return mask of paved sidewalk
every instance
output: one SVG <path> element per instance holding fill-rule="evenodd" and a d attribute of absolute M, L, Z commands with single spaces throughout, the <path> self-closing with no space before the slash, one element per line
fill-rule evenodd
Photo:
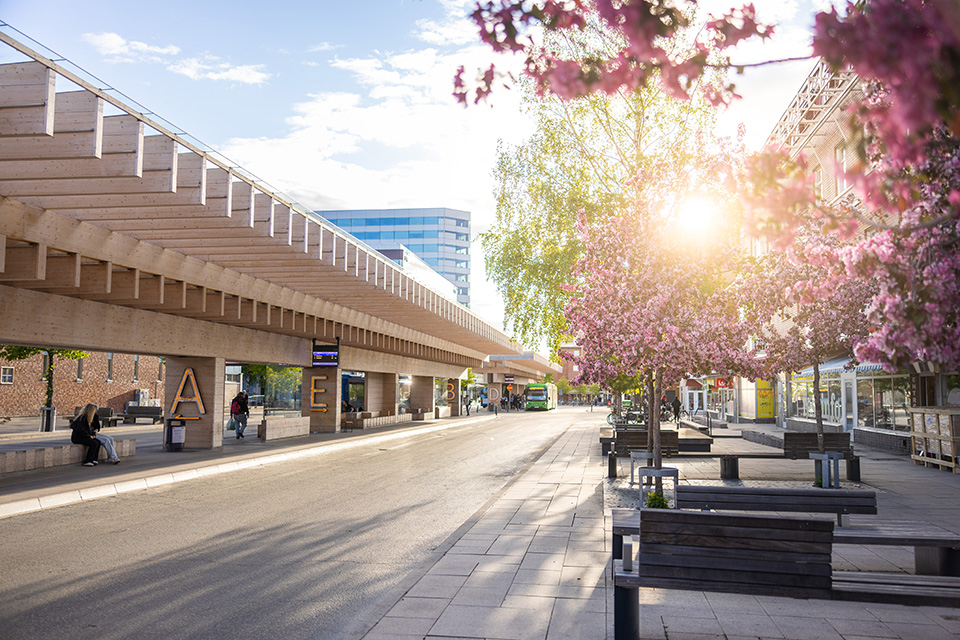
<path fill-rule="evenodd" d="M 558 640 L 613 639 L 612 583 L 609 579 L 611 517 L 604 505 L 606 463 L 598 441 L 603 418 L 591 417 L 574 426 L 501 496 L 429 571 L 399 599 L 363 640 L 412 639 Z M 826 639 L 899 638 L 906 640 L 960 638 L 960 611 L 946 608 L 827 601 L 641 588 L 641 637 L 666 640 Z M 890 518 L 930 520 L 960 533 L 960 477 L 914 466 L 906 457 L 862 449 L 864 485 L 878 490 L 881 515 Z M 834 560 L 844 570 L 912 571 L 912 549 L 901 547 L 868 548 L 852 545 Z M 803 480 L 813 472 L 811 461 L 755 460 L 741 468 L 741 477 L 771 482 Z M 665 462 L 681 469 L 681 479 L 720 478 L 717 458 L 677 458 Z M 763 446 L 736 438 L 717 438 L 714 451 L 751 451 Z M 629 462 L 619 470 L 621 475 L 629 475 Z"/>
<path fill-rule="evenodd" d="M 433 640 L 474 639 L 505 640 L 613 639 L 612 585 L 609 580 L 611 521 L 604 494 L 612 494 L 599 444 L 603 415 L 584 413 L 584 419 L 567 430 L 550 449 L 473 520 L 467 523 L 444 556 L 392 601 L 381 603 L 385 615 L 371 618 L 372 628 L 362 637 L 368 640 L 427 638 Z M 898 638 L 905 640 L 960 638 L 960 610 L 651 589 L 641 589 L 641 630 L 644 638 L 670 640 L 744 639 L 749 638 L 825 639 Z M 167 453 L 151 445 L 117 467 L 65 467 L 0 476 L 0 515 L 25 498 L 51 507 L 59 501 L 89 499 L 135 482 L 140 488 L 273 462 L 378 438 L 404 437 L 414 430 L 446 428 L 491 417 L 484 415 L 408 427 L 342 434 L 324 434 L 301 440 L 266 444 L 255 440 L 226 442 L 222 451 Z M 862 485 L 877 491 L 881 518 L 926 520 L 960 533 L 960 476 L 913 465 L 907 457 L 856 447 L 862 458 Z M 912 548 L 848 546 L 834 554 L 835 567 L 847 570 L 912 572 Z M 810 461 L 758 459 L 741 461 L 741 477 L 747 482 L 801 482 L 813 475 Z M 676 457 L 665 462 L 678 467 L 682 481 L 719 481 L 719 459 L 710 457 Z M 764 446 L 737 438 L 716 438 L 713 453 L 758 450 Z M 621 466 L 620 476 L 629 474 L 629 462 Z"/>

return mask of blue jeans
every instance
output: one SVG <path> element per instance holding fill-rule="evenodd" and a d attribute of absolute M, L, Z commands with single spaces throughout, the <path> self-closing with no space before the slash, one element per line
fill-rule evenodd
<path fill-rule="evenodd" d="M 99 441 L 105 449 L 109 460 L 116 460 L 118 457 L 116 452 L 113 438 L 100 432 L 99 431 L 95 437 Z"/>
<path fill-rule="evenodd" d="M 235 430 L 238 435 L 242 435 L 246 427 L 248 415 L 244 413 L 234 414 L 235 424 Z"/>

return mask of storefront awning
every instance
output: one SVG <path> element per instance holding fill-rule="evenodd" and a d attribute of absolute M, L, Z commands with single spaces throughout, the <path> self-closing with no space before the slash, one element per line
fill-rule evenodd
<path fill-rule="evenodd" d="M 819 371 L 821 375 L 841 373 L 845 371 L 852 370 L 859 372 L 877 370 L 883 369 L 880 364 L 868 362 L 861 363 L 852 368 L 847 366 L 851 361 L 851 357 L 839 357 L 827 361 L 819 365 Z M 813 367 L 812 365 L 792 375 L 792 380 L 813 380 Z"/>

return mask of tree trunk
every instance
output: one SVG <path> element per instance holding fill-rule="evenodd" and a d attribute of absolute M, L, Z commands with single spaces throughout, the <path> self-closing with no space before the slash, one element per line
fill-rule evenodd
<path fill-rule="evenodd" d="M 823 427 L 822 412 L 820 390 L 820 379 L 819 364 L 815 362 L 813 366 L 814 395 L 816 428 L 818 444 L 818 449 L 820 453 L 824 453 L 825 449 L 823 433 Z"/>
<path fill-rule="evenodd" d="M 54 377 L 55 364 L 54 361 L 54 355 L 51 350 L 47 350 L 45 353 L 47 357 L 47 365 L 44 373 L 44 377 L 46 384 L 46 407 L 53 407 Z"/>

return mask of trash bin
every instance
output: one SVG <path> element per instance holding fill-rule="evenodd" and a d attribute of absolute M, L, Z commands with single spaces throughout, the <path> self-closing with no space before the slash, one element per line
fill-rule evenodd
<path fill-rule="evenodd" d="M 41 407 L 41 415 L 40 432 L 51 432 L 55 431 L 56 413 L 56 407 Z"/>
<path fill-rule="evenodd" d="M 181 451 L 185 442 L 186 420 L 177 418 L 170 418 L 166 420 L 164 432 L 164 449 L 167 451 Z"/>

